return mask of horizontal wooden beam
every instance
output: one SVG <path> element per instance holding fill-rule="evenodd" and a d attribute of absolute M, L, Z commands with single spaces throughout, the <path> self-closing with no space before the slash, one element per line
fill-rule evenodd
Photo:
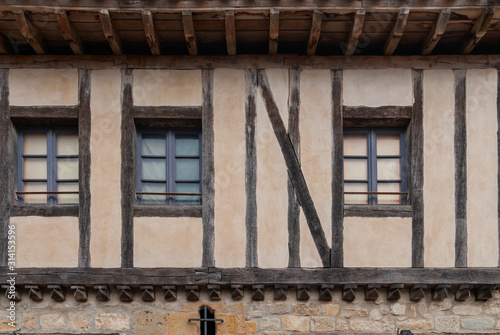
<path fill-rule="evenodd" d="M 333 8 L 338 9 L 399 9 L 401 6 L 401 0 L 388 0 L 384 1 L 376 0 L 332 0 L 328 1 L 308 0 L 256 0 L 252 1 L 242 0 L 237 0 L 229 2 L 222 0 L 212 1 L 208 2 L 204 0 L 186 0 L 172 1 L 150 0 L 74 0 L 62 3 L 58 0 L 10 0 L 7 5 L 0 6 L 0 9 L 8 9 L 17 6 L 22 6 L 53 7 L 82 10 L 95 8 L 116 9 L 134 9 L 141 10 L 147 8 L 152 8 L 160 10 L 181 10 L 188 9 L 192 10 L 223 9 L 255 9 L 275 7 L 277 8 L 302 10 L 316 8 L 325 9 L 329 9 Z M 446 7 L 457 8 L 479 8 L 493 4 L 491 0 L 429 0 L 425 1 L 417 0 L 408 0 L 404 2 L 405 7 L 423 9 L 437 9 Z"/>
<path fill-rule="evenodd" d="M 343 117 L 351 119 L 389 119 L 394 118 L 407 119 L 411 119 L 412 111 L 412 106 L 383 106 L 377 107 L 355 106 L 343 106 Z"/>
<path fill-rule="evenodd" d="M 202 218 L 202 206 L 133 206 L 133 216 L 136 217 L 195 217 Z"/>
<path fill-rule="evenodd" d="M 41 204 L 43 205 L 33 205 L 17 206 L 13 206 L 11 210 L 11 216 L 15 217 L 18 216 L 32 216 L 53 217 L 64 216 L 79 217 L 79 205 L 50 206 Z"/>
<path fill-rule="evenodd" d="M 121 56 L 77 55 L 42 55 L 36 56 L 0 55 L 0 68 L 50 68 L 54 69 L 65 68 L 96 69 L 130 68 L 135 69 L 213 69 L 218 67 L 242 69 L 255 68 L 339 69 L 376 69 L 403 68 L 419 70 L 432 69 L 480 69 L 495 68 L 500 69 L 500 55 L 447 55 L 425 56 L 358 56 L 347 59 L 343 56 L 327 56 L 269 55 L 208 56 L 148 56 L 126 55 Z"/>
<path fill-rule="evenodd" d="M 138 119 L 202 119 L 202 107 L 200 106 L 189 107 L 177 106 L 167 106 L 163 107 L 155 106 L 132 106 L 132 114 L 133 118 Z"/>
<path fill-rule="evenodd" d="M 78 119 L 78 115 L 79 111 L 78 106 L 40 106 L 42 107 L 34 106 L 10 106 L 10 111 L 9 116 L 12 118 L 32 118 L 36 119 L 43 118 L 51 118 L 56 119 L 60 118 L 69 119 Z"/>
<path fill-rule="evenodd" d="M 170 285 L 213 284 L 228 286 L 236 284 L 243 285 L 261 284 L 266 285 L 284 284 L 289 285 L 307 284 L 316 285 L 324 284 L 347 285 L 366 285 L 375 283 L 387 286 L 395 283 L 409 285 L 418 284 L 439 285 L 437 284 L 454 285 L 470 284 L 475 285 L 500 285 L 500 268 L 383 268 L 328 268 L 306 269 L 298 268 L 276 269 L 246 268 L 107 268 L 17 268 L 16 285 L 32 284 L 43 285 L 80 285 L 91 286 L 96 284 L 137 286 L 142 285 Z M 6 283 L 8 270 L 2 268 L 0 280 Z"/>
<path fill-rule="evenodd" d="M 378 205 L 374 206 L 368 205 L 344 205 L 344 217 L 412 217 L 412 210 L 410 205 Z"/>

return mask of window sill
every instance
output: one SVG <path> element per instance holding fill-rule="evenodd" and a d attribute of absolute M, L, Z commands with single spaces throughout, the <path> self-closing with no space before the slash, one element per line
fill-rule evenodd
<path fill-rule="evenodd" d="M 412 217 L 412 209 L 411 205 L 344 205 L 344 217 Z"/>
<path fill-rule="evenodd" d="M 41 204 L 39 205 L 25 205 L 13 206 L 11 212 L 11 217 L 32 216 L 40 216 L 51 217 L 64 216 L 79 217 L 79 205 L 56 205 L 52 206 Z"/>
<path fill-rule="evenodd" d="M 155 206 L 133 205 L 133 216 L 136 217 L 197 217 L 202 218 L 202 206 Z"/>

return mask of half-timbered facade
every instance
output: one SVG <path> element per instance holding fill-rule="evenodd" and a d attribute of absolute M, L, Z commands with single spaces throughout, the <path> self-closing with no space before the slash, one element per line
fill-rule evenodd
<path fill-rule="evenodd" d="M 0 253 L 2 296 L 1 331 L 26 333 L 161 334 L 302 334 L 371 333 L 396 334 L 398 329 L 421 333 L 495 333 L 500 331 L 500 259 L 499 80 L 500 4 L 496 1 L 147 1 L 133 0 L 44 1 L 19 0 L 0 2 Z"/>

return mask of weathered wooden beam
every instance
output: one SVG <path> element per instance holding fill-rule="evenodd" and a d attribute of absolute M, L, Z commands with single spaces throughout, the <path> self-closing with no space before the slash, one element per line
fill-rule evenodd
<path fill-rule="evenodd" d="M 384 47 L 384 55 L 388 56 L 393 54 L 399 43 L 404 33 L 404 32 L 409 14 L 410 10 L 407 8 L 401 8 L 398 15 L 395 23 L 390 34 L 389 35 Z"/>
<path fill-rule="evenodd" d="M 287 293 L 288 285 L 278 284 L 274 286 L 274 300 L 281 301 L 283 301 L 287 299 Z"/>
<path fill-rule="evenodd" d="M 79 110 L 78 106 L 10 106 L 10 112 L 9 114 L 10 118 L 21 118 L 25 119 L 28 118 L 39 119 L 43 118 L 54 119 L 78 119 Z"/>
<path fill-rule="evenodd" d="M 149 285 L 143 285 L 145 286 L 140 286 L 140 290 L 142 291 L 141 295 L 141 299 L 146 302 L 151 302 L 155 300 L 155 290 L 153 286 Z"/>
<path fill-rule="evenodd" d="M 15 161 L 15 152 L 13 142 L 13 129 L 11 120 L 9 117 L 9 69 L 0 69 L 0 155 L 3 159 L 0 160 L 0 265 L 5 266 L 8 264 L 8 232 L 10 223 L 10 219 L 14 200 L 12 195 L 15 188 L 14 181 L 15 177 L 15 164 L 11 163 Z"/>
<path fill-rule="evenodd" d="M 417 285 L 413 285 L 410 289 L 410 300 L 413 301 L 419 301 L 425 297 L 425 294 L 424 289 L 428 288 L 427 287 L 427 285 L 423 284 L 415 284 Z"/>
<path fill-rule="evenodd" d="M 22 296 L 21 294 L 22 290 L 20 286 L 2 285 L 1 287 L 6 290 L 5 293 L 6 300 L 7 299 L 13 301 L 18 302 L 22 300 Z"/>
<path fill-rule="evenodd" d="M 33 24 L 27 17 L 23 9 L 16 8 L 13 12 L 14 17 L 22 35 L 28 42 L 37 54 L 44 54 L 48 51 L 45 49 L 44 42 L 42 35 L 40 34 L 38 30 Z"/>
<path fill-rule="evenodd" d="M 256 194 L 257 176 L 257 168 L 256 164 L 257 158 L 256 127 L 256 104 L 257 76 L 256 69 L 245 70 L 245 80 L 246 84 L 245 91 L 245 138 L 246 148 L 245 171 L 246 207 L 245 221 L 246 231 L 246 267 L 258 267 L 258 262 L 257 243 L 258 239 L 257 216 L 257 198 Z"/>
<path fill-rule="evenodd" d="M 412 210 L 411 205 L 379 205 L 375 206 L 369 205 L 344 205 L 344 217 L 412 217 Z"/>
<path fill-rule="evenodd" d="M 193 22 L 192 12 L 188 10 L 183 10 L 182 13 L 182 17 L 184 33 L 185 38 L 187 45 L 188 50 L 190 55 L 197 55 L 198 53 L 196 34 Z"/>
<path fill-rule="evenodd" d="M 269 44 L 269 54 L 272 55 L 276 55 L 277 53 L 278 46 L 279 30 L 279 10 L 277 9 L 270 9 L 270 13 Z"/>
<path fill-rule="evenodd" d="M 478 287 L 476 291 L 476 301 L 488 301 L 488 300 L 493 298 L 492 293 L 493 286 L 491 285 L 483 285 L 479 287 Z"/>
<path fill-rule="evenodd" d="M 355 290 L 357 289 L 357 285 L 355 284 L 345 284 L 342 290 L 342 299 L 345 301 L 352 302 L 355 298 Z"/>
<path fill-rule="evenodd" d="M 306 301 L 310 299 L 310 293 L 311 285 L 309 284 L 300 284 L 302 285 L 298 285 L 297 288 L 296 294 L 297 300 Z"/>
<path fill-rule="evenodd" d="M 149 206 L 137 205 L 133 205 L 133 216 L 136 217 L 195 217 L 202 218 L 202 206 L 155 206 L 153 205 Z"/>
<path fill-rule="evenodd" d="M 264 70 L 258 70 L 258 82 L 267 111 L 270 120 L 285 160 L 285 163 L 288 169 L 290 179 L 295 190 L 298 200 L 301 205 L 314 241 L 324 267 L 330 267 L 330 250 L 316 210 L 312 198 L 310 194 L 294 148 L 290 140 L 277 106 L 272 94 L 267 77 Z"/>
<path fill-rule="evenodd" d="M 99 15 L 104 34 L 112 50 L 115 55 L 122 55 L 123 53 L 122 48 L 122 44 L 121 39 L 118 32 L 111 19 L 110 14 L 108 10 L 105 9 L 100 11 Z"/>
<path fill-rule="evenodd" d="M 401 298 L 401 294 L 400 290 L 404 288 L 404 284 L 392 284 L 388 287 L 387 296 L 387 300 L 390 301 L 395 301 L 400 299 Z"/>
<path fill-rule="evenodd" d="M 118 285 L 117 288 L 118 292 L 119 300 L 123 302 L 129 302 L 133 301 L 133 292 L 130 286 L 128 285 Z"/>
<path fill-rule="evenodd" d="M 265 289 L 264 285 L 252 285 L 252 300 L 257 301 L 263 301 L 265 297 Z"/>
<path fill-rule="evenodd" d="M 37 302 L 41 302 L 43 299 L 43 290 L 40 286 L 36 285 L 26 285 L 25 288 L 28 289 L 28 297 L 32 300 Z"/>
<path fill-rule="evenodd" d="M 435 301 L 441 301 L 447 298 L 448 296 L 448 289 L 452 288 L 451 287 L 451 285 L 444 284 L 441 284 L 437 285 L 433 288 L 431 296 L 431 299 Z"/>
<path fill-rule="evenodd" d="M 312 21 L 309 39 L 307 49 L 307 55 L 315 55 L 321 31 L 322 21 L 323 12 L 319 9 L 315 9 L 313 12 L 312 17 Z"/>
<path fill-rule="evenodd" d="M 351 56 L 355 53 L 358 43 L 359 38 L 362 34 L 364 22 L 366 11 L 363 9 L 358 9 L 355 14 L 352 28 L 350 32 L 349 38 L 347 42 L 347 46 L 345 47 L 344 56 Z"/>
<path fill-rule="evenodd" d="M 186 293 L 186 299 L 193 302 L 199 300 L 200 290 L 198 285 L 188 285 L 185 287 Z"/>
<path fill-rule="evenodd" d="M 70 287 L 72 288 L 71 289 L 75 290 L 74 295 L 75 300 L 79 302 L 85 302 L 88 300 L 87 289 L 85 286 L 81 285 L 74 285 Z"/>
<path fill-rule="evenodd" d="M 346 119 L 399 119 L 410 120 L 412 116 L 412 106 L 382 106 L 378 107 L 356 106 L 343 106 L 343 118 Z"/>
<path fill-rule="evenodd" d="M 96 298 L 99 302 L 100 301 L 106 302 L 110 300 L 110 291 L 107 285 L 96 285 L 95 284 L 94 289 L 97 290 L 96 294 Z"/>
<path fill-rule="evenodd" d="M 76 31 L 74 26 L 70 20 L 67 14 L 66 10 L 58 9 L 54 12 L 59 26 L 59 29 L 63 36 L 65 40 L 69 42 L 69 45 L 75 55 L 80 55 L 84 53 L 83 44 L 80 36 Z"/>
<path fill-rule="evenodd" d="M 18 206 L 16 205 L 11 207 L 10 215 L 11 217 L 30 216 L 39 216 L 46 217 L 63 216 L 78 217 L 80 209 L 78 205 L 65 205 L 49 206 L 45 207 L 41 206 L 23 206 L 25 205 Z"/>
<path fill-rule="evenodd" d="M 134 119 L 191 119 L 195 120 L 197 119 L 202 120 L 202 106 L 132 106 L 132 115 Z"/>
<path fill-rule="evenodd" d="M 471 296 L 471 290 L 475 289 L 474 288 L 474 285 L 465 284 L 461 284 L 457 289 L 455 293 L 455 300 L 458 301 L 464 301 Z"/>
<path fill-rule="evenodd" d="M 167 301 L 176 301 L 177 299 L 177 290 L 176 286 L 168 285 L 164 285 L 166 286 L 162 286 L 162 287 L 164 291 L 164 299 Z"/>
<path fill-rule="evenodd" d="M 422 46 L 422 55 L 430 55 L 438 43 L 442 36 L 445 32 L 451 13 L 451 8 L 445 8 L 441 10 L 437 20 Z"/>
<path fill-rule="evenodd" d="M 231 285 L 231 295 L 233 300 L 241 300 L 244 296 L 244 286 L 242 285 Z"/>
<path fill-rule="evenodd" d="M 210 300 L 214 301 L 218 301 L 221 300 L 221 289 L 220 285 L 207 285 L 208 296 Z"/>
<path fill-rule="evenodd" d="M 461 52 L 463 54 L 469 54 L 475 47 L 484 36 L 489 28 L 492 19 L 495 12 L 495 9 L 491 7 L 487 7 L 483 12 L 479 19 L 475 23 L 471 29 L 468 35 L 465 39 L 462 45 Z"/>
<path fill-rule="evenodd" d="M 334 285 L 330 284 L 322 284 L 320 287 L 319 296 L 319 300 L 322 301 L 331 301 L 333 297 L 332 292 Z"/>
<path fill-rule="evenodd" d="M 236 55 L 237 48 L 236 39 L 235 19 L 234 15 L 234 11 L 230 10 L 232 11 L 225 11 L 225 34 L 226 38 L 227 54 L 230 55 Z"/>
<path fill-rule="evenodd" d="M 147 41 L 151 51 L 151 55 L 158 56 L 161 54 L 159 41 L 157 35 L 157 33 L 154 22 L 153 15 L 150 10 L 143 10 L 142 13 L 142 19 L 145 33 Z"/>
<path fill-rule="evenodd" d="M 65 291 L 64 287 L 63 287 L 59 285 L 48 285 L 47 288 L 52 291 L 51 292 L 50 295 L 52 299 L 58 302 L 60 302 L 65 301 L 66 297 Z"/>
<path fill-rule="evenodd" d="M 289 258 L 288 267 L 300 267 L 300 205 L 294 190 L 292 182 L 289 177 L 287 182 L 288 198 L 288 248 Z M 288 103 L 289 107 L 288 116 L 288 132 L 291 144 L 292 144 L 295 150 L 297 158 L 300 162 L 300 138 L 299 123 L 300 119 L 299 115 L 300 111 L 300 70 L 292 69 L 290 71 L 289 99 Z"/>
<path fill-rule="evenodd" d="M 378 291 L 381 287 L 381 285 L 379 284 L 373 284 L 371 283 L 370 285 L 369 283 L 365 289 L 365 300 L 368 301 L 374 301 L 379 297 L 379 293 Z"/>

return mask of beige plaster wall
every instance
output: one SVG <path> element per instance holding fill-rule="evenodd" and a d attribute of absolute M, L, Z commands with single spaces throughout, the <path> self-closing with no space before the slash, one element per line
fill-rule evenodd
<path fill-rule="evenodd" d="M 90 182 L 91 200 L 91 228 L 92 232 L 90 241 L 91 261 L 91 267 L 121 267 L 121 189 L 120 182 L 121 160 L 120 146 L 121 142 L 121 74 L 120 70 L 100 70 L 91 72 L 91 136 L 90 140 L 91 162 L 91 178 Z"/>
<path fill-rule="evenodd" d="M 16 226 L 16 267 L 20 268 L 37 267 L 78 267 L 79 227 L 78 218 L 74 217 L 39 217 L 29 216 L 27 217 L 12 217 L 10 222 Z"/>
<path fill-rule="evenodd" d="M 498 195 L 497 178 L 498 166 L 497 143 L 497 72 L 494 68 L 486 70 L 468 70 L 466 80 L 467 100 L 466 104 L 467 124 L 467 216 L 468 242 L 468 265 L 472 267 L 479 267 L 498 266 Z"/>
<path fill-rule="evenodd" d="M 66 106 L 78 104 L 78 69 L 11 69 L 9 76 L 9 101 L 11 105 L 20 106 L 36 106 L 49 105 Z"/>
<path fill-rule="evenodd" d="M 246 205 L 245 172 L 246 147 L 245 140 L 245 72 L 241 70 L 219 69 L 214 71 L 214 134 L 215 194 L 215 261 L 217 267 L 244 267 L 246 251 L 246 228 L 245 221 Z"/>
<path fill-rule="evenodd" d="M 411 267 L 412 218 L 397 218 L 393 217 L 381 218 L 372 218 L 346 217 L 344 220 L 344 266 L 349 267 Z"/>
<path fill-rule="evenodd" d="M 201 70 L 134 70 L 133 75 L 134 79 L 133 94 L 134 105 L 141 106 L 197 106 L 202 105 L 202 93 Z"/>
<path fill-rule="evenodd" d="M 259 267 L 268 268 L 281 268 L 288 266 L 288 225 L 287 221 L 288 201 L 287 181 L 288 177 L 287 170 L 282 153 L 271 125 L 261 94 L 259 89 L 257 96 L 256 140 L 257 144 L 257 213 L 258 235 L 258 257 Z M 288 70 L 266 70 L 272 92 L 286 127 L 288 123 Z"/>
<path fill-rule="evenodd" d="M 134 219 L 134 266 L 139 267 L 201 267 L 202 263 L 202 218 L 170 218 L 148 217 L 138 217 Z"/>
<path fill-rule="evenodd" d="M 384 69 L 382 70 L 345 70 L 343 73 L 343 104 L 349 106 L 367 106 L 374 107 L 388 105 L 407 106 L 413 104 L 412 73 L 410 69 L 392 69 L 389 71 Z"/>
<path fill-rule="evenodd" d="M 331 81 L 331 72 L 327 70 L 311 70 L 301 72 L 301 104 L 299 120 L 300 138 L 300 153 L 302 170 L 328 242 L 331 244 L 331 217 L 332 195 L 331 189 L 332 175 L 332 130 Z M 301 210 L 300 223 L 300 242 L 301 265 L 305 267 L 322 267 L 322 263 L 305 218 Z"/>
<path fill-rule="evenodd" d="M 455 261 L 455 166 L 454 151 L 454 110 L 455 104 L 454 81 L 454 74 L 452 70 L 431 70 L 424 72 L 423 80 L 424 100 L 423 110 L 424 146 L 424 185 L 423 189 L 424 203 L 424 266 L 429 267 L 454 267 Z"/>

